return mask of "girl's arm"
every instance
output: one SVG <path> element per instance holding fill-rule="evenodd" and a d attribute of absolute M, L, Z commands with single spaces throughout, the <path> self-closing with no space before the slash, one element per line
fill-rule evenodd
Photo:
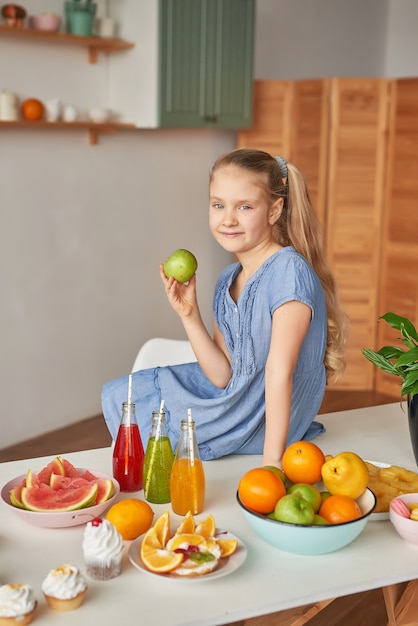
<path fill-rule="evenodd" d="M 311 318 L 311 309 L 306 305 L 297 301 L 290 301 L 277 308 L 273 315 L 272 333 L 269 352 L 265 370 L 265 403 L 266 423 L 262 465 L 269 465 L 281 467 L 281 460 L 286 447 L 291 412 L 292 390 L 292 377 L 297 361 L 301 345 L 307 332 Z"/>
<path fill-rule="evenodd" d="M 222 336 L 216 325 L 213 339 L 209 334 L 202 320 L 197 302 L 196 291 L 196 275 L 186 284 L 179 283 L 172 278 L 166 278 L 161 264 L 160 273 L 170 304 L 180 318 L 199 364 L 210 381 L 219 388 L 224 388 L 229 382 L 231 375 L 231 367 L 226 347 Z"/>

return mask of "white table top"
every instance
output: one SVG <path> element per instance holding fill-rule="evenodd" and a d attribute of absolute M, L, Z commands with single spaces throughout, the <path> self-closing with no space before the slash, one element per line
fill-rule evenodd
<path fill-rule="evenodd" d="M 235 499 L 238 482 L 245 471 L 260 464 L 260 456 L 235 456 L 205 463 L 207 490 L 205 510 L 197 519 L 202 519 L 209 513 L 213 514 L 218 527 L 228 529 L 247 545 L 248 555 L 244 564 L 230 575 L 210 581 L 168 580 L 137 570 L 129 561 L 127 554 L 130 542 L 126 542 L 123 573 L 117 578 L 104 582 L 89 581 L 89 589 L 84 604 L 75 612 L 57 613 L 47 607 L 41 592 L 41 583 L 49 570 L 66 562 L 72 562 L 84 570 L 81 545 L 84 526 L 65 529 L 43 529 L 32 526 L 20 519 L 3 504 L 0 509 L 0 582 L 26 582 L 34 587 L 38 602 L 34 623 L 41 625 L 77 624 L 83 626 L 99 623 L 103 626 L 139 621 L 156 626 L 210 626 L 224 624 L 322 600 L 418 578 L 418 548 L 407 543 L 398 536 L 389 521 L 370 521 L 361 535 L 350 545 L 335 553 L 318 556 L 302 556 L 289 554 L 274 548 L 260 539 L 249 526 Z M 345 450 L 354 451 L 366 459 L 400 465 L 417 471 L 410 442 L 406 414 L 395 404 L 322 415 L 317 418 L 325 424 L 327 432 L 315 441 L 326 454 L 336 454 Z M 106 448 L 63 455 L 75 465 L 111 474 L 111 449 Z M 31 468 L 36 472 L 52 458 L 17 461 L 0 464 L 0 486 Z M 170 505 L 152 505 L 156 517 L 167 509 L 171 510 Z M 171 513 L 173 528 L 177 526 L 180 518 Z"/>

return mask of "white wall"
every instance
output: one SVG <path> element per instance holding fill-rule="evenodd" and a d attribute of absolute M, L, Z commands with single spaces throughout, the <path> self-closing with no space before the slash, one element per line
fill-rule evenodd
<path fill-rule="evenodd" d="M 207 227 L 207 188 L 209 168 L 218 154 L 235 146 L 234 132 L 148 130 L 126 132 L 100 138 L 98 146 L 90 147 L 84 132 L 42 131 L 0 130 L 0 300 L 0 375 L 1 395 L 0 418 L 0 448 L 101 412 L 100 395 L 103 382 L 128 372 L 139 346 L 152 335 L 183 337 L 182 327 L 166 302 L 157 267 L 177 247 L 188 247 L 199 257 L 198 292 L 205 320 L 211 325 L 211 303 L 213 287 L 219 271 L 229 260 L 212 240 Z M 395 7 L 399 1 L 416 18 L 415 1 L 353 0 L 258 0 L 257 11 L 255 78 L 299 78 L 335 75 L 380 75 L 390 66 L 392 73 L 401 74 L 401 65 L 416 55 L 417 44 L 410 40 L 411 52 L 403 47 L 401 56 L 395 40 L 402 39 L 408 15 L 402 14 L 402 25 Z M 31 95 L 44 99 L 55 96 L 77 105 L 83 112 L 90 106 L 105 104 L 108 93 L 108 60 L 102 56 L 96 66 L 88 65 L 86 51 L 0 38 L 0 87 L 16 91 L 23 98 Z M 56 0 L 31 0 L 31 12 L 39 9 L 57 8 Z"/>

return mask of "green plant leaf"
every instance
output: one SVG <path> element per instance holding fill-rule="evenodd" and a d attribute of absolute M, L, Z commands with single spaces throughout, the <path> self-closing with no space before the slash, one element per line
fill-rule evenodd
<path fill-rule="evenodd" d="M 399 316 L 391 312 L 385 314 L 379 319 L 384 319 L 390 326 L 397 330 L 401 331 L 402 335 L 408 340 L 415 339 L 415 341 L 418 341 L 418 335 L 417 331 L 415 327 L 410 320 L 404 317 Z"/>
<path fill-rule="evenodd" d="M 379 354 L 385 358 L 386 359 L 397 359 L 401 357 L 405 352 L 400 348 L 399 348 L 392 346 L 385 346 L 378 350 L 377 354 Z"/>
<path fill-rule="evenodd" d="M 396 365 L 398 367 L 415 365 L 415 363 L 418 363 L 418 347 L 416 347 L 406 352 L 405 352 L 400 356 L 399 357 Z"/>
<path fill-rule="evenodd" d="M 366 359 L 367 359 L 373 364 L 380 369 L 385 372 L 399 376 L 404 376 L 400 371 L 398 371 L 394 365 L 378 352 L 368 349 L 363 349 L 362 352 Z"/>

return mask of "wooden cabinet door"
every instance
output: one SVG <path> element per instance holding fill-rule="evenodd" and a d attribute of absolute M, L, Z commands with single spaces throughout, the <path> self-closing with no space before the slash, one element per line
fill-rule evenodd
<path fill-rule="evenodd" d="M 326 187 L 328 158 L 329 80 L 325 79 L 293 81 L 261 80 L 254 82 L 253 126 L 250 130 L 239 130 L 237 146 L 263 150 L 274 156 L 280 155 L 290 160 L 301 169 L 307 183 L 313 207 L 325 232 Z"/>
<path fill-rule="evenodd" d="M 379 289 L 384 196 L 389 85 L 385 79 L 347 79 L 332 79 L 330 95 L 331 105 L 327 207 L 327 256 L 337 282 L 342 303 L 350 319 L 351 328 L 347 349 L 347 369 L 337 388 L 372 389 L 374 385 L 375 368 L 362 356 L 362 347 L 375 347 L 378 310 L 378 293 Z"/>
<path fill-rule="evenodd" d="M 254 148 L 263 150 L 274 156 L 279 155 L 286 157 L 290 154 L 291 140 L 291 127 L 289 123 L 291 112 L 293 93 L 293 81 L 262 80 L 256 80 L 254 84 L 253 101 L 253 123 L 251 129 L 238 131 L 237 148 Z"/>
<path fill-rule="evenodd" d="M 387 167 L 386 204 L 383 237 L 381 269 L 381 284 L 379 316 L 390 311 L 408 318 L 417 326 L 418 322 L 418 125 L 418 77 L 392 80 L 390 125 L 389 130 Z M 392 395 L 400 395 L 401 378 L 385 374 L 376 370 L 376 391 Z M 378 323 L 377 347 L 396 344 L 400 333 L 393 330 L 383 320 Z M 400 341 L 399 347 L 404 347 Z"/>
<path fill-rule="evenodd" d="M 160 126 L 167 127 L 239 128 L 251 126 L 252 110 L 254 27 L 254 0 L 160 0 Z"/>

